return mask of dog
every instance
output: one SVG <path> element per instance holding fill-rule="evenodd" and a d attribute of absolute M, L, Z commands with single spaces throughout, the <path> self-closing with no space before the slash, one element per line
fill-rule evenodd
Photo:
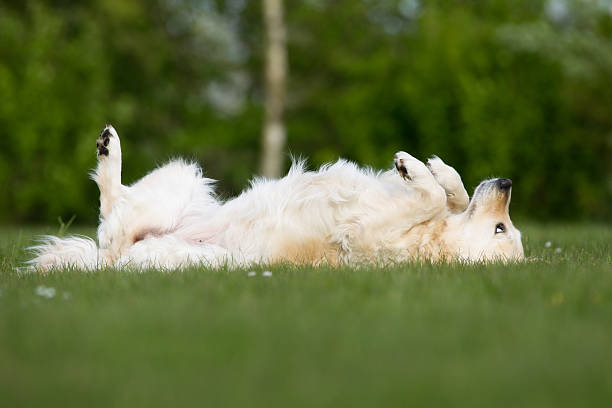
<path fill-rule="evenodd" d="M 314 172 L 306 171 L 304 161 L 295 161 L 285 177 L 275 180 L 255 178 L 244 193 L 223 203 L 214 195 L 213 180 L 204 177 L 198 164 L 181 160 L 174 160 L 151 172 L 131 186 L 121 185 L 122 157 L 120 139 L 114 128 L 107 124 L 97 140 L 97 166 L 91 175 L 100 189 L 100 222 L 97 233 L 98 244 L 89 238 L 76 236 L 62 238 L 49 236 L 39 245 L 32 248 L 36 256 L 28 263 L 43 272 L 55 268 L 75 267 L 88 270 L 107 267 L 126 267 L 171 269 L 195 265 L 238 268 L 256 264 L 288 263 L 318 265 L 390 264 L 409 261 L 462 262 L 515 261 L 525 259 L 520 232 L 513 226 L 509 215 L 512 181 L 505 178 L 486 179 L 476 188 L 471 202 L 458 172 L 435 156 L 425 164 L 401 150 L 394 156 L 394 169 L 378 172 L 341 159 Z"/>

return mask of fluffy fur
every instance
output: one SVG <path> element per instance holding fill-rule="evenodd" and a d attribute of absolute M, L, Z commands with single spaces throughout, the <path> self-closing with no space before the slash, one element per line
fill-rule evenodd
<path fill-rule="evenodd" d="M 222 203 L 215 197 L 211 180 L 203 177 L 201 169 L 194 163 L 176 160 L 156 169 L 131 186 L 121 185 L 121 149 L 119 137 L 112 126 L 106 126 L 98 140 L 98 164 L 92 176 L 100 188 L 100 224 L 98 230 L 98 244 L 86 237 L 50 238 L 33 248 L 36 256 L 29 264 L 40 270 L 70 266 L 88 269 L 111 266 L 174 268 L 195 264 L 236 267 L 259 263 L 339 264 L 388 263 L 415 260 L 444 260 L 479 261 L 524 259 L 520 232 L 513 226 L 508 213 L 512 182 L 507 179 L 484 180 L 476 190 L 471 203 L 458 173 L 437 157 L 428 160 L 426 165 L 403 151 L 394 155 L 395 169 L 383 172 L 375 172 L 341 159 L 314 172 L 305 171 L 303 162 L 294 163 L 286 177 L 277 180 L 255 179 L 249 188 L 236 198 Z"/>

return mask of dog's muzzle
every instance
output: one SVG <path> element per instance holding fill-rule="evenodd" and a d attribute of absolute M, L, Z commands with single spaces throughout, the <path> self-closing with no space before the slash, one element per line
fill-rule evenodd
<path fill-rule="evenodd" d="M 497 188 L 503 192 L 507 192 L 512 186 L 512 180 L 510 179 L 504 178 L 500 178 L 496 180 L 496 184 Z"/>

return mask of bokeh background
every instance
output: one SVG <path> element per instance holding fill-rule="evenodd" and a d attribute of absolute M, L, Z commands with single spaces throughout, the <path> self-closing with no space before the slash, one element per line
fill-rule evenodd
<path fill-rule="evenodd" d="M 290 164 L 289 153 L 309 157 L 312 168 L 340 156 L 379 168 L 388 168 L 394 151 L 405 150 L 422 159 L 436 153 L 459 170 L 469 191 L 484 177 L 503 176 L 514 179 L 512 214 L 535 219 L 611 221 L 612 187 L 612 0 L 302 0 L 285 2 L 289 65 L 286 166 Z M 124 155 L 124 183 L 130 183 L 172 156 L 185 156 L 201 162 L 208 177 L 218 179 L 221 197 L 236 195 L 258 170 L 264 112 L 263 77 L 264 35 L 261 2 L 242 0 L 2 0 L 0 7 L 0 223 L 50 223 L 76 215 L 78 224 L 96 223 L 97 186 L 86 175 L 95 164 L 95 140 L 105 123 L 112 123 L 121 135 Z"/>

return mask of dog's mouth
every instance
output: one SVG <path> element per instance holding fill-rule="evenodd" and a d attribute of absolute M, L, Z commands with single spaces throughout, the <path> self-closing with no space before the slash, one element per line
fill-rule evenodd
<path fill-rule="evenodd" d="M 512 180 L 505 178 L 497 178 L 483 181 L 476 188 L 471 201 L 468 207 L 467 212 L 470 217 L 478 210 L 483 208 L 488 211 L 500 213 L 507 212 L 511 196 L 512 184 Z"/>

